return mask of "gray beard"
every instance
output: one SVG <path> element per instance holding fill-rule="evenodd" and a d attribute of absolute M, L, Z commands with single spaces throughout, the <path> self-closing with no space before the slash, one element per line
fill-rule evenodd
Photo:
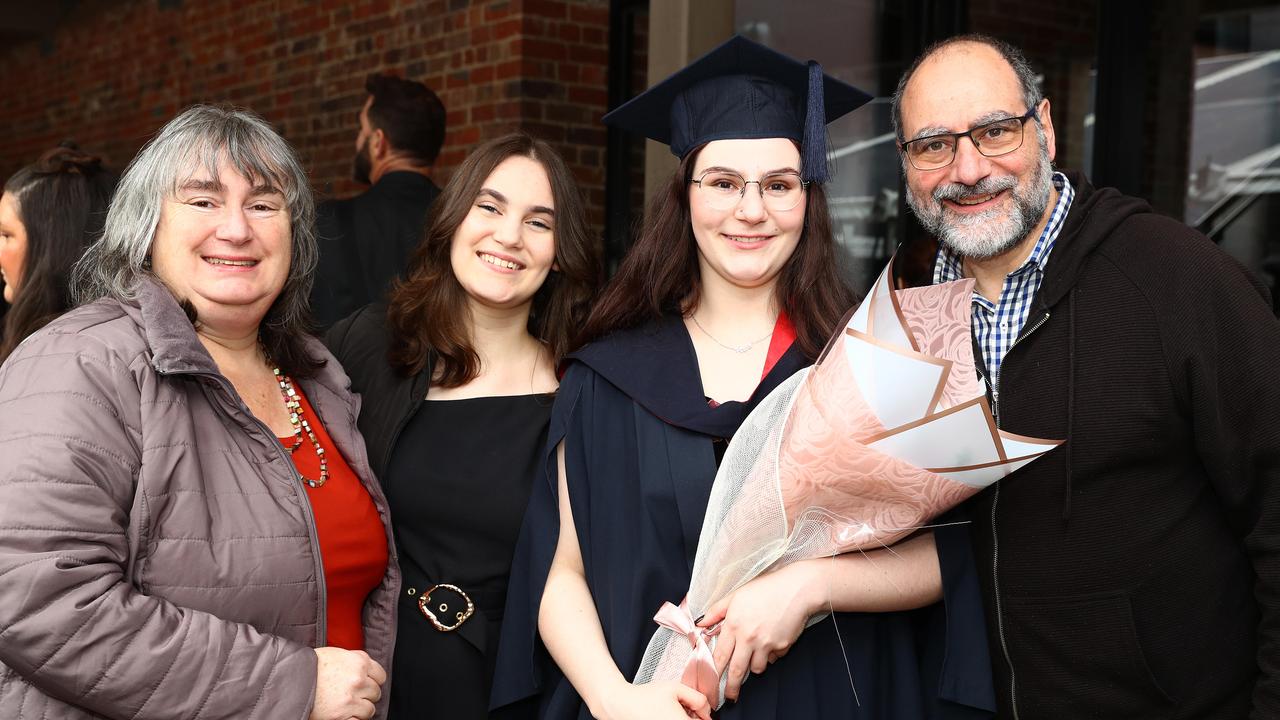
<path fill-rule="evenodd" d="M 962 256 L 980 259 L 995 257 L 1012 249 L 1032 232 L 1044 216 L 1052 191 L 1052 165 L 1045 145 L 1042 140 L 1035 174 L 1024 192 L 1013 177 L 986 178 L 972 186 L 956 183 L 939 186 L 935 189 L 929 202 L 923 202 L 907 187 L 907 203 L 926 230 Z M 1003 208 L 997 208 L 972 216 L 948 217 L 942 201 L 1012 190 L 1015 211 L 1003 217 Z"/>

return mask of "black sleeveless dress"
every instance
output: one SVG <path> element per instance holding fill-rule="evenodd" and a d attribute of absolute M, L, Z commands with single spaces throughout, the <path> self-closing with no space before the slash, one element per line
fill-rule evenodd
<path fill-rule="evenodd" d="M 552 395 L 522 395 L 435 401 L 428 399 L 409 421 L 395 443 L 384 479 L 404 581 L 400 599 L 389 717 L 398 720 L 432 717 L 469 719 L 489 717 L 488 706 L 512 556 L 534 478 L 542 455 L 553 399 Z M 418 608 L 420 595 L 436 583 L 448 583 L 463 589 L 475 603 L 476 613 L 456 631 L 440 632 Z M 517 705 L 504 708 L 492 718 L 533 717 L 534 707 Z"/>

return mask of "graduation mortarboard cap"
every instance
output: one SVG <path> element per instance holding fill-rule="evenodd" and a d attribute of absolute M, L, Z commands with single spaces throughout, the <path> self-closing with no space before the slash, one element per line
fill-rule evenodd
<path fill-rule="evenodd" d="M 691 150 L 713 140 L 785 137 L 801 144 L 802 169 L 806 180 L 824 182 L 827 178 L 825 125 L 867 103 L 872 96 L 824 73 L 817 62 L 804 63 L 741 36 L 734 37 L 606 115 L 604 122 L 669 145 L 674 155 L 683 158 Z"/>

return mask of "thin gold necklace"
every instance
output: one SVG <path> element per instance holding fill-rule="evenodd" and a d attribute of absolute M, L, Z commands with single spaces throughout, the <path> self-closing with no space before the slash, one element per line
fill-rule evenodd
<path fill-rule="evenodd" d="M 732 345 L 724 343 L 711 334 L 698 320 L 695 314 L 691 314 L 690 317 L 701 332 L 714 342 L 724 348 L 738 354 L 743 354 L 749 351 L 756 345 L 763 341 L 772 337 L 773 331 L 745 345 Z"/>

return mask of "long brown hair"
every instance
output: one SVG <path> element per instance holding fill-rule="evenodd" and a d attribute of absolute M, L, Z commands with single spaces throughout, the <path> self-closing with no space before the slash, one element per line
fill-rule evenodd
<path fill-rule="evenodd" d="M 650 205 L 642 230 L 587 320 L 581 339 L 585 343 L 617 330 L 635 327 L 670 313 L 679 313 L 697 305 L 700 289 L 696 242 L 692 230 L 689 202 L 689 188 L 695 163 L 702 146 L 687 154 L 667 184 Z M 840 276 L 825 189 L 818 183 L 808 185 L 804 228 L 794 253 L 780 272 L 775 290 L 779 307 L 786 312 L 796 330 L 798 345 L 807 357 L 816 358 L 846 310 L 858 300 Z"/>
<path fill-rule="evenodd" d="M 389 359 L 393 367 L 405 374 L 417 374 L 427 367 L 429 354 L 436 354 L 433 384 L 453 388 L 474 379 L 480 370 L 480 360 L 472 345 L 466 292 L 455 278 L 450 258 L 453 236 L 471 210 L 487 178 L 499 164 L 513 156 L 527 157 L 539 163 L 547 174 L 555 207 L 554 237 L 556 266 L 534 296 L 529 321 L 529 332 L 547 345 L 555 364 L 568 353 L 601 279 L 598 241 L 589 232 L 580 192 L 562 158 L 547 143 L 520 132 L 493 139 L 475 149 L 454 173 L 439 197 L 434 201 L 423 239 L 415 252 L 407 278 L 395 285 L 389 297 L 388 320 L 392 338 Z"/>
<path fill-rule="evenodd" d="M 3 337 L 0 341 L 0 362 L 7 358 L 21 341 L 72 307 L 70 284 L 71 269 L 87 247 L 100 238 L 117 177 L 102 167 L 100 158 L 83 152 L 71 142 L 44 153 L 36 163 L 21 169 L 6 182 L 4 191 L 14 198 L 27 240 L 20 290 L 16 293 L 12 307 L 5 316 Z"/>

